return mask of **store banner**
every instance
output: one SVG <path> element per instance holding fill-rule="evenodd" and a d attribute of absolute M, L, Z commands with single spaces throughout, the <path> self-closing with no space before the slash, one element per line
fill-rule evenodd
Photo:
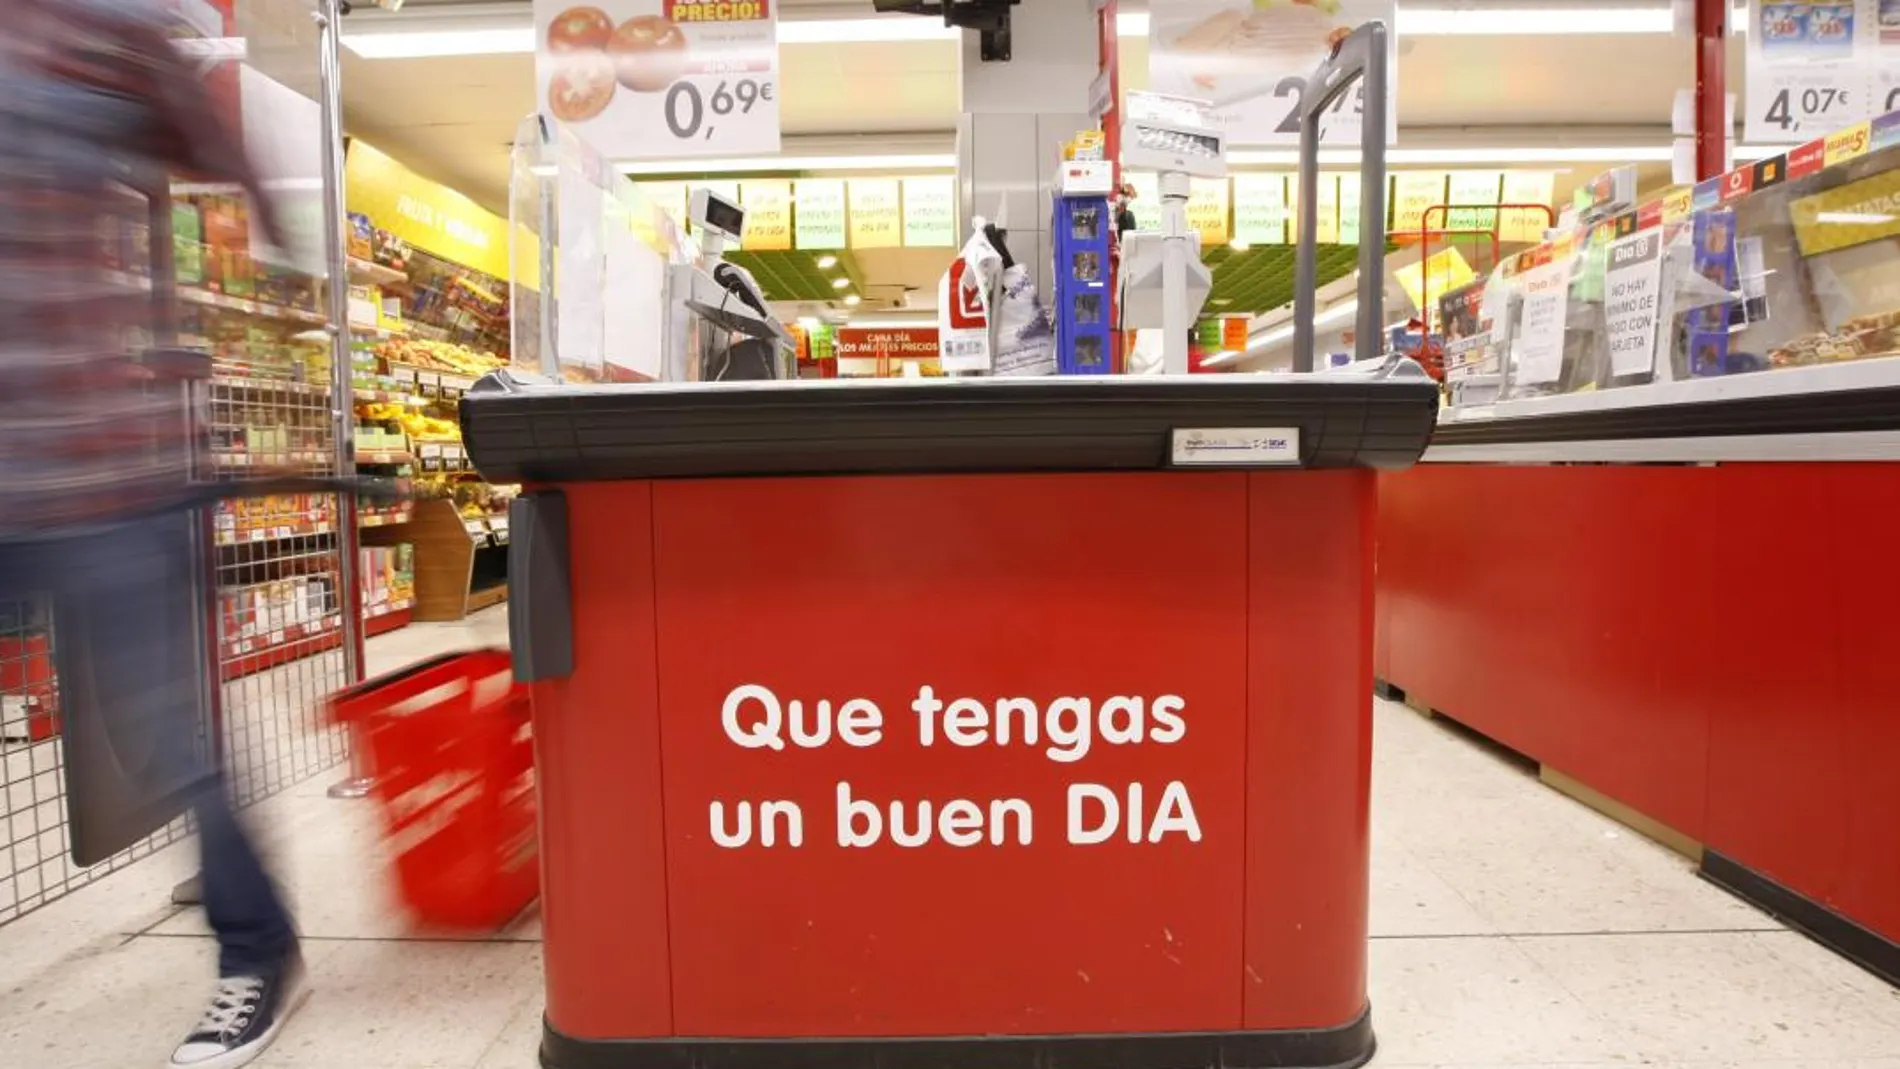
<path fill-rule="evenodd" d="M 1213 101 L 1220 121 L 1234 144 L 1297 146 L 1300 108 L 1309 78 L 1339 40 L 1364 23 L 1376 20 L 1395 30 L 1394 0 L 1150 0 L 1149 81 L 1154 92 Z M 1321 136 L 1325 141 L 1357 145 L 1365 93 L 1362 81 L 1346 91 L 1321 120 Z M 1387 143 L 1397 143 L 1397 32 L 1391 32 L 1388 58 Z"/>
<path fill-rule="evenodd" d="M 1339 175 L 1322 173 L 1318 180 L 1317 211 L 1318 220 L 1315 235 L 1316 243 L 1340 243 L 1339 216 Z"/>
<path fill-rule="evenodd" d="M 1503 175 L 1500 203 L 1516 205 L 1550 205 L 1554 192 L 1554 175 L 1550 172 L 1510 171 Z M 1507 209 L 1500 212 L 1499 239 L 1505 242 L 1541 242 L 1551 224 L 1550 216 L 1541 210 L 1521 209 Z"/>
<path fill-rule="evenodd" d="M 776 153 L 780 146 L 776 20 L 779 0 L 596 0 L 580 5 L 564 0 L 534 0 L 539 97 L 542 107 L 610 159 L 643 159 Z"/>
<path fill-rule="evenodd" d="M 799 249 L 835 250 L 846 248 L 846 184 L 843 180 L 815 179 L 796 181 L 794 189 L 794 244 Z"/>
<path fill-rule="evenodd" d="M 1446 203 L 1446 175 L 1441 172 L 1400 172 L 1393 177 L 1393 207 L 1389 231 L 1396 236 L 1415 235 L 1427 225 L 1425 217 L 1428 209 Z M 1434 213 L 1431 224 L 1434 229 L 1444 229 L 1446 212 Z"/>
<path fill-rule="evenodd" d="M 1228 243 L 1231 235 L 1229 182 L 1224 178 L 1215 179 L 1195 178 L 1191 180 L 1186 210 L 1189 228 L 1199 234 L 1203 249 Z"/>
<path fill-rule="evenodd" d="M 914 328 L 839 328 L 836 335 L 835 348 L 839 377 L 902 377 L 908 373 L 904 365 L 915 365 L 919 373 L 932 376 L 941 375 L 940 332 L 934 325 Z"/>
<path fill-rule="evenodd" d="M 1448 213 L 1447 229 L 1468 231 L 1496 229 L 1498 212 L 1475 207 L 1481 205 L 1493 206 L 1499 203 L 1503 174 L 1498 171 L 1456 171 L 1449 174 L 1447 202 L 1455 207 Z"/>
<path fill-rule="evenodd" d="M 1356 245 L 1360 242 L 1361 218 L 1361 179 L 1358 172 L 1344 172 L 1339 177 L 1339 243 L 1346 245 Z"/>
<path fill-rule="evenodd" d="M 903 221 L 903 245 L 913 247 L 953 247 L 957 245 L 956 179 L 951 175 L 904 178 L 901 182 Z"/>
<path fill-rule="evenodd" d="M 1647 373 L 1654 370 L 1662 296 L 1663 232 L 1654 228 L 1611 243 L 1607 249 L 1604 311 L 1612 374 L 1618 377 Z"/>
<path fill-rule="evenodd" d="M 1232 177 L 1234 226 L 1234 240 L 1256 245 L 1287 243 L 1287 177 L 1282 174 L 1250 174 L 1237 174 Z"/>
<path fill-rule="evenodd" d="M 360 139 L 350 141 L 345 164 L 345 191 L 347 211 L 368 217 L 371 223 L 414 247 L 448 261 L 503 280 L 510 278 L 508 222 L 485 210 L 464 195 L 423 178 Z"/>
<path fill-rule="evenodd" d="M 868 178 L 849 180 L 847 188 L 849 215 L 849 246 L 854 249 L 896 248 L 902 245 L 902 217 L 899 181 L 895 179 Z"/>
<path fill-rule="evenodd" d="M 747 251 L 783 251 L 793 248 L 792 219 L 792 187 L 790 182 L 781 180 L 742 181 L 739 192 L 741 203 L 745 211 L 745 230 L 741 246 Z"/>

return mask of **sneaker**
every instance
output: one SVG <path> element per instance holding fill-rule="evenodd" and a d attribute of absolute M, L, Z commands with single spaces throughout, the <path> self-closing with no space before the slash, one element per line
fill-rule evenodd
<path fill-rule="evenodd" d="M 217 990 L 202 1018 L 170 1058 L 169 1069 L 236 1069 L 258 1058 L 276 1038 L 286 1019 L 296 1010 L 308 993 L 303 985 L 301 963 L 294 958 L 273 975 L 228 977 L 220 979 Z"/>

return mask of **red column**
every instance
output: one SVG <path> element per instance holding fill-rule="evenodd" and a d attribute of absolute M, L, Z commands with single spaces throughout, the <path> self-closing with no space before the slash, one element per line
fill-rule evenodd
<path fill-rule="evenodd" d="M 1731 0 L 1696 0 L 1695 17 L 1696 47 L 1696 160 L 1698 180 L 1716 177 L 1727 171 L 1728 140 L 1731 134 L 1726 106 L 1726 34 Z"/>

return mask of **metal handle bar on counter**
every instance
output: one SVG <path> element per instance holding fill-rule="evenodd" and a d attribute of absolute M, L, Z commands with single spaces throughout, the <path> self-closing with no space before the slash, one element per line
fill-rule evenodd
<path fill-rule="evenodd" d="M 1296 266 L 1293 369 L 1296 373 L 1314 371 L 1316 338 L 1318 188 L 1320 123 L 1325 111 L 1358 80 L 1363 82 L 1365 100 L 1361 118 L 1359 277 L 1354 348 L 1355 362 L 1375 359 L 1381 351 L 1385 216 L 1386 142 L 1388 119 L 1388 27 L 1376 21 L 1361 25 L 1339 43 L 1332 54 L 1315 72 L 1302 99 L 1300 124 L 1299 202 L 1300 226 Z"/>

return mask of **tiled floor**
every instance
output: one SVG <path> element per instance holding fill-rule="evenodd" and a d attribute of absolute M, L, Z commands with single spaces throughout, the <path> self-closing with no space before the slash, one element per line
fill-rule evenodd
<path fill-rule="evenodd" d="M 1667 1067 L 1682 1069 L 1900 1069 L 1900 993 L 1698 880 L 1679 858 L 1543 787 L 1524 771 L 1405 709 L 1382 703 L 1377 710 L 1371 960 L 1374 1019 L 1382 1044 L 1377 1066 Z M 497 938 L 471 943 L 408 940 L 381 898 L 368 806 L 328 800 L 321 777 L 263 805 L 258 816 L 296 903 L 316 993 L 261 1065 L 315 1069 L 531 1069 L 540 1029 L 539 921 L 530 916 Z M 0 1065 L 64 1069 L 155 1068 L 197 1010 L 213 947 L 196 915 L 166 906 L 166 894 L 192 862 L 189 849 L 170 849 L 0 930 Z M 370 668 L 376 672 L 448 648 L 506 641 L 501 616 L 490 612 L 468 627 L 415 626 L 373 642 Z"/>

